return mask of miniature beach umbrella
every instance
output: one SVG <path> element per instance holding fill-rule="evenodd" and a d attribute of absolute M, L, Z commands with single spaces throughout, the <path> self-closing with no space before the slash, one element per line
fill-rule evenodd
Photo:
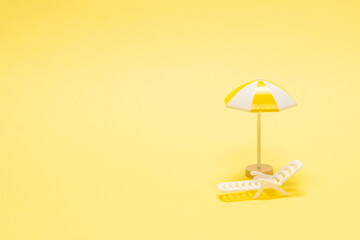
<path fill-rule="evenodd" d="M 270 165 L 261 163 L 261 112 L 278 112 L 297 105 L 296 103 L 287 92 L 277 85 L 268 81 L 259 78 L 259 79 L 245 84 L 237 88 L 228 95 L 225 99 L 226 106 L 228 107 L 257 113 L 257 164 L 253 164 L 246 167 L 245 175 L 252 178 L 251 171 L 256 171 L 272 175 L 273 169 Z"/>

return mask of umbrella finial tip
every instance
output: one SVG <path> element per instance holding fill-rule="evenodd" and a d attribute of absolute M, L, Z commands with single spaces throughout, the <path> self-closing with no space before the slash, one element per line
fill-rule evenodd
<path fill-rule="evenodd" d="M 263 78 L 258 78 L 258 80 L 263 80 Z"/>

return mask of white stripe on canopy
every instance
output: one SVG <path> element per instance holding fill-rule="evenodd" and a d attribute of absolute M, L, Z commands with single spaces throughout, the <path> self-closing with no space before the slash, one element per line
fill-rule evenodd
<path fill-rule="evenodd" d="M 229 107 L 238 108 L 248 111 L 251 111 L 251 107 L 253 99 L 255 92 L 255 88 L 257 87 L 258 81 L 256 81 L 246 86 L 237 93 L 235 95 L 229 102 L 227 106 Z"/>
<path fill-rule="evenodd" d="M 277 86 L 269 82 L 263 80 L 263 81 L 265 84 L 270 90 L 277 104 L 280 111 L 291 107 L 296 106 L 296 102 L 292 99 L 290 95 L 287 94 L 284 90 Z"/>

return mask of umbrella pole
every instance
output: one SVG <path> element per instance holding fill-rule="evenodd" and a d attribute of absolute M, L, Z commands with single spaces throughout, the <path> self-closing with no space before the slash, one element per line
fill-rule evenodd
<path fill-rule="evenodd" d="M 257 114 L 257 168 L 260 169 L 261 167 L 261 114 L 260 110 Z"/>
<path fill-rule="evenodd" d="M 265 164 L 261 164 L 261 112 L 257 112 L 257 164 L 252 164 L 247 166 L 245 170 L 245 174 L 247 177 L 251 178 L 255 177 L 250 173 L 253 171 L 261 172 L 261 173 L 273 175 L 273 169 L 271 165 Z"/>

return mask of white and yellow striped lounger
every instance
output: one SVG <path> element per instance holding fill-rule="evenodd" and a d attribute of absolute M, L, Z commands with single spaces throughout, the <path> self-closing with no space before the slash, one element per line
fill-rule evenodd
<path fill-rule="evenodd" d="M 226 182 L 218 184 L 219 191 L 229 192 L 240 191 L 244 191 L 259 190 L 254 197 L 254 200 L 258 198 L 263 190 L 263 189 L 270 188 L 277 190 L 285 196 L 288 196 L 287 192 L 281 188 L 282 184 L 289 178 L 302 168 L 303 164 L 297 160 L 293 160 L 283 168 L 277 172 L 273 175 L 264 174 L 256 171 L 252 171 L 251 174 L 256 177 L 251 180 L 232 182 Z"/>

